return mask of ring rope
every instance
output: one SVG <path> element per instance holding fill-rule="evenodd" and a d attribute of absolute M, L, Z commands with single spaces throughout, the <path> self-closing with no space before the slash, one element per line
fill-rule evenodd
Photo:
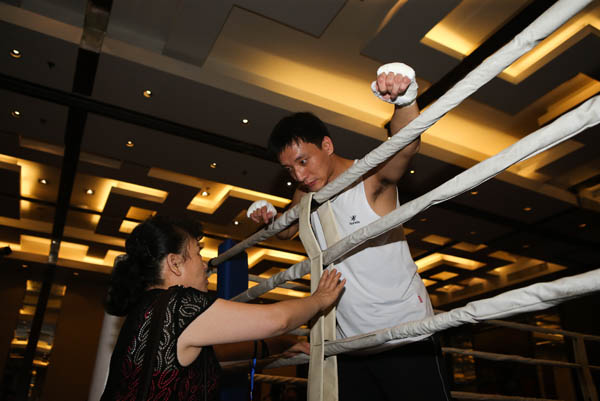
<path fill-rule="evenodd" d="M 508 396 L 493 394 L 483 394 L 455 391 L 451 391 L 451 395 L 453 399 L 478 400 L 514 401 L 560 401 L 562 400 L 539 398 L 512 396 Z M 282 376 L 277 376 L 261 374 L 255 374 L 255 381 L 260 382 L 274 384 L 294 384 L 303 386 L 307 386 L 308 380 L 303 378 L 298 378 Z"/>
<path fill-rule="evenodd" d="M 580 333 L 559 329 L 553 329 L 529 325 L 521 323 L 512 322 L 492 319 L 485 322 L 489 324 L 511 328 L 515 329 L 520 330 L 552 334 L 558 334 L 574 338 L 580 338 L 584 340 L 595 341 L 600 341 L 600 336 L 597 336 L 589 334 Z"/>
<path fill-rule="evenodd" d="M 287 384 L 285 383 L 294 384 L 299 384 L 307 387 L 308 380 L 304 378 L 289 377 L 285 376 L 280 376 L 260 374 L 255 374 L 255 381 L 259 382 L 275 384 Z"/>
<path fill-rule="evenodd" d="M 493 353 L 473 350 L 471 349 L 463 349 L 451 347 L 442 347 L 442 351 L 445 353 L 468 355 L 483 359 L 495 361 L 509 361 L 532 365 L 540 365 L 561 367 L 574 368 L 578 368 L 582 366 L 577 363 L 567 362 L 561 361 L 540 359 L 525 357 L 518 355 Z M 600 366 L 587 365 L 586 368 L 596 369 L 600 369 Z"/>
<path fill-rule="evenodd" d="M 291 289 L 297 291 L 310 293 L 310 286 L 298 283 L 289 283 L 285 282 L 277 286 L 281 288 Z M 248 281 L 250 281 L 258 283 L 262 283 L 268 280 L 268 279 L 260 276 L 252 274 L 248 274 Z"/>
<path fill-rule="evenodd" d="M 475 165 L 459 174 L 438 187 L 423 195 L 404 204 L 381 218 L 358 230 L 329 247 L 323 254 L 324 265 L 328 265 L 354 248 L 366 241 L 402 224 L 422 211 L 434 205 L 452 198 L 477 186 L 503 171 L 512 165 L 535 155 L 557 144 L 566 140 L 591 127 L 600 123 L 600 96 L 595 96 L 569 112 L 564 114 L 550 124 L 537 130 L 495 155 Z M 288 269 L 271 277 L 264 282 L 253 287 L 233 298 L 236 301 L 246 302 L 258 297 L 278 285 L 287 281 L 298 279 L 309 272 L 309 264 L 307 260 L 293 265 Z"/>
<path fill-rule="evenodd" d="M 454 399 L 477 400 L 513 401 L 560 401 L 562 400 L 540 398 L 509 396 L 490 394 L 481 394 L 455 391 L 451 391 L 451 395 Z M 260 374 L 255 374 L 255 381 L 274 384 L 286 384 L 284 383 L 295 384 L 305 386 L 307 385 L 307 379 L 281 376 L 276 376 Z"/>
<path fill-rule="evenodd" d="M 448 112 L 481 87 L 496 76 L 516 60 L 534 47 L 542 40 L 593 1 L 591 0 L 560 0 L 552 6 L 507 44 L 485 60 L 399 132 L 373 150 L 330 183 L 313 195 L 316 202 L 322 203 L 342 191 L 360 177 L 370 170 L 386 160 L 413 141 Z M 299 209 L 297 205 L 290 209 L 268 226 L 245 240 L 239 243 L 210 262 L 211 266 L 215 266 L 239 253 L 245 249 L 282 231 L 298 219 Z"/>
<path fill-rule="evenodd" d="M 511 328 L 518 330 L 543 333 L 548 334 L 557 334 L 573 338 L 581 338 L 588 341 L 600 341 L 600 336 L 558 329 L 542 327 L 521 323 L 493 319 L 484 321 L 485 324 Z M 300 336 L 308 336 L 309 330 L 304 328 L 299 328 L 289 332 L 289 334 L 294 334 Z M 434 310 L 436 314 L 446 312 L 441 310 Z"/>
<path fill-rule="evenodd" d="M 451 391 L 451 395 L 453 399 L 476 400 L 483 400 L 506 401 L 561 401 L 561 400 L 541 398 L 526 397 L 514 396 L 498 395 L 494 394 L 484 394 L 472 393 L 456 391 Z"/>
<path fill-rule="evenodd" d="M 600 291 L 600 268 L 581 274 L 563 278 L 550 282 L 539 283 L 506 292 L 493 297 L 471 302 L 464 306 L 417 321 L 408 322 L 396 326 L 342 339 L 326 342 L 325 347 L 325 355 L 330 356 L 345 352 L 361 350 L 381 345 L 389 341 L 430 334 L 469 323 L 478 323 L 486 320 L 503 318 L 522 313 L 546 309 L 562 302 Z M 301 364 L 306 362 L 308 358 L 304 354 L 283 360 L 276 361 L 267 367 L 274 367 Z"/>

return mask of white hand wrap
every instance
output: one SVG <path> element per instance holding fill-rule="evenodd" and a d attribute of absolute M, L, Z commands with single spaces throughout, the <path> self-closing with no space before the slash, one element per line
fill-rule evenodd
<path fill-rule="evenodd" d="M 274 216 L 278 213 L 277 212 L 275 208 L 272 204 L 265 200 L 260 200 L 253 202 L 247 211 L 247 217 L 250 218 L 251 214 L 256 210 L 266 206 L 267 207 L 267 211 L 268 213 L 272 212 Z"/>
<path fill-rule="evenodd" d="M 394 100 L 385 99 L 378 90 L 376 81 L 372 81 L 371 88 L 376 97 L 384 101 L 400 106 L 406 106 L 411 104 L 416 100 L 418 89 L 418 85 L 415 78 L 416 76 L 415 71 L 409 66 L 402 63 L 397 62 L 393 63 L 389 63 L 381 66 L 377 71 L 377 77 L 382 73 L 388 73 L 390 72 L 403 75 L 409 78 L 411 82 L 403 95 L 398 97 Z"/>

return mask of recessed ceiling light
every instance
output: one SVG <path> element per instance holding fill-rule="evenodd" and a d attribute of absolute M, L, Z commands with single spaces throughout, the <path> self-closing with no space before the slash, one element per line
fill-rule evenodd
<path fill-rule="evenodd" d="M 241 120 L 243 124 L 248 124 L 249 122 L 249 120 L 245 118 L 244 118 Z"/>
<path fill-rule="evenodd" d="M 209 192 L 205 190 L 206 191 L 202 191 L 201 194 L 203 197 L 206 197 L 210 195 L 210 194 Z"/>
<path fill-rule="evenodd" d="M 240 224 L 239 221 L 236 220 L 232 223 L 237 226 L 238 225 Z"/>
<path fill-rule="evenodd" d="M 23 55 L 22 54 L 18 49 L 12 49 L 10 53 L 10 55 L 14 58 L 19 58 Z"/>
<path fill-rule="evenodd" d="M 21 116 L 21 112 L 18 110 L 13 110 L 11 113 L 11 115 L 15 118 L 20 118 Z"/>
<path fill-rule="evenodd" d="M 38 179 L 38 182 L 44 185 L 47 185 L 48 183 L 47 179 L 43 178 L 39 178 L 41 179 Z"/>
<path fill-rule="evenodd" d="M 147 89 L 143 91 L 143 96 L 147 98 L 151 98 L 153 94 L 151 90 Z"/>
<path fill-rule="evenodd" d="M 577 226 L 580 228 L 584 228 L 588 225 L 586 223 L 582 223 Z"/>
<path fill-rule="evenodd" d="M 134 142 L 130 140 L 129 139 L 126 143 L 126 147 L 132 148 L 133 146 L 134 148 Z"/>
<path fill-rule="evenodd" d="M 88 195 L 92 195 L 96 192 L 93 189 L 89 188 L 85 190 L 85 193 Z"/>
<path fill-rule="evenodd" d="M 414 174 L 415 172 L 415 170 L 410 170 L 410 172 L 409 170 L 410 174 Z"/>
<path fill-rule="evenodd" d="M 530 245 L 528 244 L 523 244 L 522 247 L 524 249 L 530 248 Z"/>
<path fill-rule="evenodd" d="M 291 181 L 287 181 L 286 184 L 288 187 L 291 187 L 293 183 Z"/>
<path fill-rule="evenodd" d="M 471 191 L 470 194 L 473 195 L 477 195 L 478 193 L 478 191 Z"/>
<path fill-rule="evenodd" d="M 22 268 L 26 269 L 30 266 L 28 264 L 22 264 Z"/>
<path fill-rule="evenodd" d="M 217 167 L 217 163 L 216 162 L 212 162 L 210 165 L 210 168 L 215 168 Z"/>
<path fill-rule="evenodd" d="M 79 272 L 73 272 L 74 277 L 75 276 L 79 276 Z"/>
<path fill-rule="evenodd" d="M 524 206 L 523 211 L 528 212 L 532 211 L 533 209 L 530 207 L 525 207 Z"/>
<path fill-rule="evenodd" d="M 472 231 L 468 234 L 475 235 L 478 233 L 476 231 Z"/>
<path fill-rule="evenodd" d="M 427 220 L 427 218 L 421 218 L 420 221 L 422 222 L 426 222 Z"/>

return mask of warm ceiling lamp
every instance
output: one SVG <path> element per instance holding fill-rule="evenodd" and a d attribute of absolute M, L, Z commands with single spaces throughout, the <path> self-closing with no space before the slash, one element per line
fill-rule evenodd
<path fill-rule="evenodd" d="M 239 221 L 236 220 L 232 223 L 237 226 L 240 224 Z"/>
<path fill-rule="evenodd" d="M 89 188 L 85 190 L 85 193 L 88 195 L 92 195 L 96 192 L 93 189 Z"/>
<path fill-rule="evenodd" d="M 478 193 L 478 191 L 471 191 L 470 194 L 473 195 L 477 195 Z"/>
<path fill-rule="evenodd" d="M 415 172 L 415 170 L 410 170 L 410 172 L 409 170 L 410 174 L 414 174 Z"/>
<path fill-rule="evenodd" d="M 22 55 L 22 53 L 17 49 L 12 49 L 10 53 L 10 54 L 13 58 L 17 58 L 17 59 L 21 57 Z"/>
<path fill-rule="evenodd" d="M 37 181 L 40 183 L 44 185 L 47 185 L 48 183 L 47 179 L 43 178 L 41 178 Z"/>
<path fill-rule="evenodd" d="M 524 206 L 523 211 L 528 212 L 532 211 L 533 209 L 530 207 L 525 207 Z"/>
<path fill-rule="evenodd" d="M 15 118 L 20 118 L 21 116 L 21 112 L 18 110 L 13 110 L 11 113 L 11 115 Z"/>
<path fill-rule="evenodd" d="M 129 139 L 126 143 L 126 147 L 130 148 L 134 147 L 134 142 L 130 140 Z"/>
<path fill-rule="evenodd" d="M 210 165 L 210 168 L 214 168 L 213 169 L 217 167 L 217 163 L 216 162 L 212 162 Z"/>
<path fill-rule="evenodd" d="M 241 120 L 243 124 L 248 124 L 249 122 L 249 120 L 245 118 L 244 118 Z"/>
<path fill-rule="evenodd" d="M 584 228 L 588 225 L 586 223 L 582 223 L 577 226 L 580 228 Z"/>
<path fill-rule="evenodd" d="M 143 96 L 147 98 L 151 98 L 153 94 L 151 90 L 147 89 L 143 91 Z"/>
<path fill-rule="evenodd" d="M 201 195 L 204 197 L 206 197 L 210 195 L 211 194 L 207 191 L 206 190 L 202 191 Z"/>
<path fill-rule="evenodd" d="M 289 188 L 290 187 L 292 186 L 292 182 L 291 181 L 287 181 L 286 184 Z"/>

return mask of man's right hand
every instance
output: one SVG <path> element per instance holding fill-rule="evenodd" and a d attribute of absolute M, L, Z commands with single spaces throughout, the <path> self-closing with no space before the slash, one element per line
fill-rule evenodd
<path fill-rule="evenodd" d="M 250 214 L 250 219 L 257 223 L 266 224 L 270 223 L 271 220 L 276 214 L 272 212 L 269 212 L 266 206 L 263 206 Z"/>
<path fill-rule="evenodd" d="M 261 224 L 266 224 L 270 223 L 272 218 L 276 217 L 277 212 L 273 205 L 266 201 L 262 200 L 253 203 L 249 208 L 247 213 L 247 217 L 251 219 L 255 222 Z"/>

